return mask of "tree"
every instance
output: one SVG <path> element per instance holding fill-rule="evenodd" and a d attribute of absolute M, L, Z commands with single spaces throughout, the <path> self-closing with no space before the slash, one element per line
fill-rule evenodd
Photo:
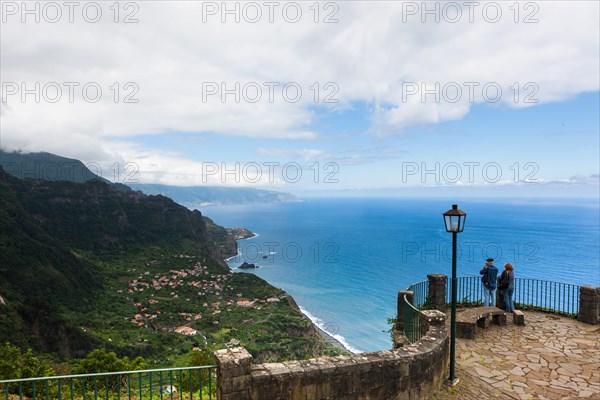
<path fill-rule="evenodd" d="M 189 353 L 190 365 L 193 366 L 202 366 L 211 365 L 215 363 L 214 358 L 211 351 L 207 350 L 201 351 L 192 351 Z"/>
<path fill-rule="evenodd" d="M 0 347 L 0 380 L 9 379 L 19 379 L 39 377 L 50 376 L 54 375 L 54 371 L 47 361 L 35 357 L 31 349 L 29 349 L 24 353 L 17 347 L 13 346 L 8 342 Z M 7 387 L 1 390 L 15 394 L 20 392 L 26 396 L 31 396 L 33 392 L 33 384 L 25 382 L 21 384 L 13 384 L 6 385 Z M 52 383 L 48 389 L 54 390 Z"/>
<path fill-rule="evenodd" d="M 81 360 L 76 368 L 76 372 L 80 374 L 87 374 L 111 372 L 121 372 L 147 369 L 147 365 L 145 361 L 142 357 L 138 357 L 131 362 L 128 357 L 119 358 L 114 352 L 108 352 L 102 348 L 94 350 L 87 355 L 85 359 Z M 127 375 L 121 375 L 119 374 L 101 379 L 97 384 L 97 389 L 114 391 L 120 388 L 125 388 L 127 384 Z"/>
<path fill-rule="evenodd" d="M 206 391 L 211 384 L 214 389 L 216 387 L 215 374 L 212 370 L 207 368 L 207 369 L 186 370 L 182 373 L 184 385 L 183 389 L 193 392 L 201 391 Z M 177 364 L 182 367 L 205 366 L 213 365 L 215 361 L 210 350 L 206 349 L 201 351 L 191 350 L 185 359 L 178 362 Z M 209 386 L 209 381 L 211 382 Z"/>
<path fill-rule="evenodd" d="M 8 342 L 0 347 L 0 380 L 5 379 L 17 379 L 37 377 L 50 376 L 54 375 L 54 371 L 47 361 L 35 357 L 31 349 L 29 349 L 24 353 L 17 347 L 13 346 Z"/>
<path fill-rule="evenodd" d="M 104 349 L 100 348 L 94 350 L 87 355 L 86 358 L 80 361 L 76 369 L 77 373 L 82 374 L 109 372 L 129 371 L 146 369 L 147 365 L 145 361 L 142 357 L 138 357 L 131 362 L 128 357 L 118 358 L 114 352 L 108 352 Z"/>

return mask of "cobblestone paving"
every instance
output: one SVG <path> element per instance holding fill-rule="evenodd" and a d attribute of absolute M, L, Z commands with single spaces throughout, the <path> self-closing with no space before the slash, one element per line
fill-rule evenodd
<path fill-rule="evenodd" d="M 457 375 L 462 379 L 457 388 L 444 388 L 434 395 L 434 399 L 533 399 L 550 400 L 587 399 L 600 400 L 600 327 L 581 323 L 575 320 L 538 312 L 525 312 L 526 326 L 514 326 L 510 315 L 505 327 L 491 325 L 484 329 L 478 329 L 476 340 L 457 339 Z"/>

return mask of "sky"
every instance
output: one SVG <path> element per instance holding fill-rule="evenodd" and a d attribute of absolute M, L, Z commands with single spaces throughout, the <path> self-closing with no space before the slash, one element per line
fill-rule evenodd
<path fill-rule="evenodd" d="M 199 185 L 249 186 L 312 195 L 365 195 L 599 197 L 600 135 L 600 2 L 570 1 L 425 2 L 401 1 L 193 1 L 1 2 L 0 49 L 0 148 L 10 151 L 45 151 L 82 160 L 108 179 L 122 183 L 157 183 L 186 186 Z"/>

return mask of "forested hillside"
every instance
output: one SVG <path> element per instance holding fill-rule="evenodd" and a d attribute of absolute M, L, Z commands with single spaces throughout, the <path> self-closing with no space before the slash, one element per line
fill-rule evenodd
<path fill-rule="evenodd" d="M 142 356 L 162 365 L 173 365 L 193 349 L 212 350 L 231 342 L 244 344 L 260 361 L 310 357 L 331 351 L 288 296 L 254 275 L 232 273 L 221 259 L 236 252 L 235 238 L 197 211 L 191 211 L 164 196 L 148 196 L 95 180 L 79 183 L 64 181 L 20 180 L 0 170 L 0 342 L 9 342 L 22 348 L 31 347 L 37 352 L 55 354 L 64 359 L 80 357 L 99 347 L 130 357 Z"/>

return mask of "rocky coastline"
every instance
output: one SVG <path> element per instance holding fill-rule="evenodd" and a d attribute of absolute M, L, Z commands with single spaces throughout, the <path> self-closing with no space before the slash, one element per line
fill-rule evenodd
<path fill-rule="evenodd" d="M 258 236 L 258 235 L 247 229 L 243 228 L 226 228 L 228 235 L 232 236 L 236 241 L 239 240 L 243 240 L 252 238 Z"/>
<path fill-rule="evenodd" d="M 253 263 L 244 262 L 237 268 L 240 269 L 255 269 L 260 268 L 259 266 Z"/>
<path fill-rule="evenodd" d="M 309 320 L 320 337 L 323 341 L 328 343 L 338 349 L 344 354 L 351 354 L 353 353 L 331 334 L 323 329 L 308 316 L 297 304 L 293 298 L 289 293 L 286 293 L 290 301 L 293 305 L 296 308 Z M 245 228 L 226 228 L 229 237 L 236 241 L 250 239 L 259 235 Z M 245 261 L 235 269 L 242 270 L 251 270 L 260 268 L 260 266 L 256 264 Z M 226 262 L 237 256 L 230 257 L 224 260 Z"/>

